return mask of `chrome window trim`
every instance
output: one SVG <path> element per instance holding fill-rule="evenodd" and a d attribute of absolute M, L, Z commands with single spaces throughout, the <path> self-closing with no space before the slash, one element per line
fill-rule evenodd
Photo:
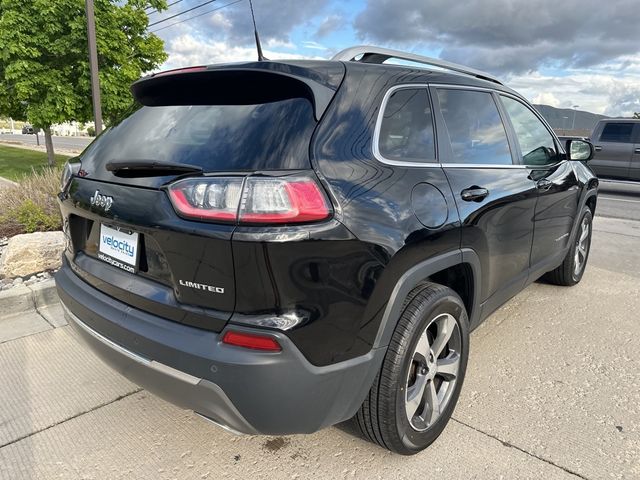
<path fill-rule="evenodd" d="M 400 84 L 391 87 L 385 93 L 377 117 L 372 140 L 372 148 L 374 157 L 382 163 L 394 166 L 409 166 L 428 167 L 435 166 L 439 167 L 437 151 L 437 140 L 435 128 L 435 120 L 432 112 L 432 125 L 434 140 L 434 159 L 424 159 L 433 161 L 429 162 L 427 161 L 423 162 L 395 160 L 389 159 L 383 156 L 379 149 L 380 132 L 385 110 L 388 102 L 392 94 L 399 90 L 406 89 L 424 89 L 429 97 L 429 84 Z M 430 103 L 431 113 L 434 106 Z"/>
<path fill-rule="evenodd" d="M 401 89 L 424 88 L 428 90 L 430 87 L 481 91 L 501 95 L 509 96 L 521 102 L 526 100 L 516 94 L 505 92 L 499 89 L 495 89 L 475 86 L 437 83 L 409 83 L 395 85 L 389 88 L 385 93 L 377 117 L 372 140 L 372 148 L 375 159 L 384 164 L 403 167 L 436 168 L 503 169 L 530 169 L 534 167 L 521 164 L 489 164 L 441 163 L 438 158 L 436 128 L 436 120 L 432 115 L 433 120 L 434 136 L 436 140 L 436 157 L 433 162 L 418 162 L 386 159 L 379 151 L 379 142 L 381 126 L 385 109 L 391 95 L 396 91 Z M 548 123 L 542 119 L 545 126 L 549 129 Z M 430 106 L 433 111 L 433 103 Z"/>
<path fill-rule="evenodd" d="M 442 163 L 437 164 L 443 168 L 472 168 L 495 169 L 523 169 L 528 167 L 526 165 L 506 164 L 475 164 L 453 163 Z"/>

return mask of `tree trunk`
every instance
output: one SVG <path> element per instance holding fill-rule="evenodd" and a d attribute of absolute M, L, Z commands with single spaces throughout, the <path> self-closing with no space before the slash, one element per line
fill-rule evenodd
<path fill-rule="evenodd" d="M 48 127 L 43 128 L 45 138 L 45 142 L 47 155 L 48 165 L 51 167 L 55 166 L 54 148 L 52 139 L 50 126 L 46 126 Z"/>

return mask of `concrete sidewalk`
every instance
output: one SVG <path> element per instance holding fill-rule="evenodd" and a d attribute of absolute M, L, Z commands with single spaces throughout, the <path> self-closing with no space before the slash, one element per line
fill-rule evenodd
<path fill-rule="evenodd" d="M 634 237 L 635 226 L 596 220 L 592 259 L 581 285 L 566 289 L 536 282 L 495 313 L 472 334 L 470 361 L 463 391 L 453 419 L 441 437 L 426 451 L 414 457 L 399 457 L 334 427 L 314 434 L 283 437 L 234 436 L 139 389 L 109 369 L 80 343 L 67 325 L 0 343 L 0 479 L 96 478 L 197 478 L 310 478 L 458 478 L 462 479 L 525 478 L 563 479 L 640 478 L 640 271 L 640 263 L 635 256 L 627 256 L 627 268 L 636 275 L 625 274 L 611 258 L 625 258 L 628 248 L 621 238 L 640 244 L 640 236 Z"/>
<path fill-rule="evenodd" d="M 55 288 L 54 280 L 50 279 L 30 286 L 22 285 L 0 292 L 0 344 L 6 342 L 26 336 L 67 325 Z"/>

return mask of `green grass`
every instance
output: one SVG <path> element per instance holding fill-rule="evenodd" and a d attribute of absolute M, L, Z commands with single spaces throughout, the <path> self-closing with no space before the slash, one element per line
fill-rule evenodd
<path fill-rule="evenodd" d="M 45 152 L 31 150 L 0 145 L 0 176 L 11 180 L 18 181 L 26 175 L 31 174 L 33 169 L 38 171 L 47 167 L 47 157 Z M 56 165 L 61 166 L 70 157 L 65 155 L 55 154 Z"/>

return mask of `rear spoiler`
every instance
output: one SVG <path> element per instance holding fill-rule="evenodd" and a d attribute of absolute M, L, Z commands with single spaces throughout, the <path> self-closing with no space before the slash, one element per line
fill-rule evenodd
<path fill-rule="evenodd" d="M 345 66 L 340 62 L 308 62 L 309 66 L 267 61 L 204 67 L 192 67 L 154 74 L 136 81 L 130 88 L 134 97 L 140 104 L 149 106 L 184 105 L 251 105 L 295 98 L 306 98 L 312 103 L 316 120 L 320 119 L 336 92 L 344 76 Z"/>

